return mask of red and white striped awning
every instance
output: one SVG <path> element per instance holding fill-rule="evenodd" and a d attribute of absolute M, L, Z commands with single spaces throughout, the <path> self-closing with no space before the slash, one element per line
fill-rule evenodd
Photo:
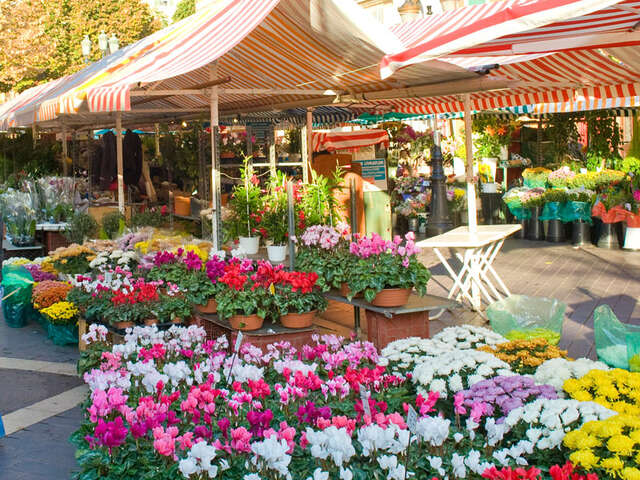
<path fill-rule="evenodd" d="M 457 9 L 399 25 L 391 29 L 405 45 L 404 49 L 384 57 L 380 65 L 382 78 L 386 78 L 402 67 L 448 55 L 495 56 L 532 53 L 545 53 L 582 48 L 597 48 L 636 45 L 640 44 L 640 32 L 635 31 L 640 20 L 640 1 L 634 0 L 503 0 L 495 2 Z"/>
<path fill-rule="evenodd" d="M 389 138 L 388 133 L 384 130 L 378 130 L 373 129 L 369 130 L 360 130 L 349 132 L 312 132 L 312 143 L 314 152 L 325 151 L 323 150 L 332 151 L 343 150 L 356 151 L 361 148 L 379 144 L 384 144 L 387 148 L 389 145 Z"/>
<path fill-rule="evenodd" d="M 331 103 L 333 96 L 323 95 L 324 91 L 348 91 L 355 94 L 387 89 L 477 77 L 475 73 L 448 62 L 435 61 L 401 72 L 391 81 L 381 81 L 377 65 L 384 54 L 402 47 L 397 37 L 372 19 L 352 0 L 221 0 L 190 17 L 121 50 L 71 77 L 68 88 L 56 91 L 18 111 L 18 121 L 28 125 L 35 122 L 53 125 L 58 117 L 65 116 L 65 124 L 93 125 L 112 120 L 107 113 L 123 111 L 123 122 L 129 119 L 174 118 L 188 112 L 209 112 L 210 98 L 208 93 L 151 97 L 150 91 L 203 90 L 203 85 L 215 78 L 231 77 L 230 81 L 219 86 L 219 107 L 221 114 L 233 114 L 262 108 L 266 111 L 293 107 L 302 100 L 319 99 Z M 217 61 L 217 73 L 212 73 L 212 63 Z"/>

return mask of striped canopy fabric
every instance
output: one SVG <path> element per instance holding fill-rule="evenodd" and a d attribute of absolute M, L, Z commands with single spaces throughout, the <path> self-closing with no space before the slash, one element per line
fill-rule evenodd
<path fill-rule="evenodd" d="M 361 148 L 373 145 L 382 144 L 389 147 L 389 137 L 386 130 L 381 130 L 371 129 L 369 130 L 361 130 L 350 132 L 338 132 L 334 131 L 328 132 L 312 132 L 312 139 L 313 151 L 316 152 L 327 150 L 328 151 L 345 150 L 356 151 Z"/>
<path fill-rule="evenodd" d="M 112 123 L 111 112 L 123 112 L 123 121 L 147 119 L 155 121 L 190 113 L 195 117 L 206 115 L 210 107 L 209 93 L 176 95 L 150 96 L 151 91 L 162 92 L 173 90 L 203 90 L 214 78 L 230 80 L 218 86 L 220 115 L 293 108 L 303 100 L 318 99 L 317 105 L 330 105 L 335 97 L 321 94 L 328 90 L 361 94 L 366 92 L 460 79 L 477 78 L 477 74 L 449 62 L 433 61 L 402 72 L 386 82 L 379 78 L 378 64 L 383 55 L 403 47 L 396 36 L 372 19 L 352 0 L 217 0 L 204 10 L 117 52 L 71 77 L 62 88 L 56 89 L 44 98 L 36 99 L 16 113 L 19 123 L 26 125 L 36 122 L 45 126 L 54 125 L 63 116 L 66 125 L 96 125 Z M 215 61 L 217 72 L 211 69 Z"/>
<path fill-rule="evenodd" d="M 640 2 L 636 0 L 502 0 L 500 1 L 453 10 L 399 25 L 392 30 L 404 44 L 404 48 L 383 58 L 380 65 L 382 78 L 386 78 L 402 67 L 452 54 L 459 55 L 487 56 L 553 52 L 583 48 L 597 48 L 640 44 L 640 38 L 635 31 L 638 23 Z"/>

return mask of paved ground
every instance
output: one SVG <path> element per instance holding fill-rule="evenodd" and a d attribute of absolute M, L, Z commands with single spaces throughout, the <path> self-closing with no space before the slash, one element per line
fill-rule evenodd
<path fill-rule="evenodd" d="M 0 438 L 0 480 L 55 480 L 70 479 L 75 466 L 74 448 L 67 439 L 81 422 L 81 411 L 78 405 L 85 395 L 86 390 L 81 381 L 75 374 L 75 362 L 78 356 L 77 347 L 61 347 L 53 345 L 39 325 L 33 322 L 21 329 L 11 329 L 0 317 L 0 410 L 7 436 Z"/>
<path fill-rule="evenodd" d="M 74 449 L 67 439 L 80 423 L 82 414 L 79 404 L 86 392 L 78 378 L 73 376 L 78 353 L 76 347 L 57 347 L 47 340 L 39 325 L 33 324 L 21 329 L 10 329 L 0 318 L 0 411 L 9 434 L 0 440 L 0 480 L 54 480 L 70 478 L 75 466 Z M 558 298 L 568 304 L 562 345 L 573 357 L 586 356 L 594 358 L 592 311 L 600 304 L 609 304 L 622 321 L 640 324 L 640 306 L 636 300 L 640 295 L 640 253 L 602 250 L 591 246 L 575 249 L 566 244 L 509 240 L 494 265 L 513 293 Z M 430 294 L 447 295 L 451 281 L 433 254 L 425 250 L 421 259 L 432 270 L 433 278 L 429 285 Z M 432 322 L 432 334 L 449 325 L 460 323 L 484 324 L 485 320 L 476 313 L 457 309 Z M 352 309 L 333 304 L 330 311 L 335 329 L 347 334 L 353 323 Z"/>

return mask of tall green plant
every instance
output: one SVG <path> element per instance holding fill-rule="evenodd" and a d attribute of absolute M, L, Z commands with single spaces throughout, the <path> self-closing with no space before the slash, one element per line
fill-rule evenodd
<path fill-rule="evenodd" d="M 257 216 L 259 212 L 263 209 L 263 201 L 262 192 L 257 178 L 254 173 L 253 168 L 249 161 L 251 157 L 245 157 L 243 161 L 243 166 L 241 169 L 241 182 L 234 187 L 229 203 L 230 214 L 224 225 L 226 234 L 229 240 L 242 236 L 247 237 L 255 233 Z"/>
<path fill-rule="evenodd" d="M 620 128 L 617 122 L 615 112 L 611 111 L 603 110 L 601 111 L 587 112 L 586 115 L 587 126 L 589 134 L 588 159 L 588 163 L 591 159 L 591 167 L 595 166 L 598 158 L 604 160 L 606 167 L 616 169 L 620 167 L 621 161 L 621 157 L 619 152 L 620 140 Z"/>
<path fill-rule="evenodd" d="M 303 212 L 305 226 L 332 224 L 334 225 L 342 219 L 337 201 L 335 195 L 336 190 L 340 189 L 341 181 L 344 173 L 339 167 L 329 178 L 318 174 L 312 170 L 312 174 L 311 183 L 303 186 L 303 194 L 301 199 L 297 206 L 298 209 Z"/>
<path fill-rule="evenodd" d="M 546 132 L 553 145 L 554 161 L 559 162 L 569 153 L 570 142 L 577 142 L 579 137 L 575 114 L 558 113 L 551 116 L 549 120 Z"/>

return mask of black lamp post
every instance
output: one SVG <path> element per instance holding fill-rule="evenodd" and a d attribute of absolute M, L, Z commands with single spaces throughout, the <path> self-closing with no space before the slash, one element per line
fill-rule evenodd
<path fill-rule="evenodd" d="M 439 235 L 453 228 L 452 222 L 450 218 L 446 196 L 446 177 L 444 173 L 442 154 L 438 139 L 437 132 L 434 132 L 434 145 L 431 150 L 431 176 L 430 180 L 432 192 L 431 201 L 431 214 L 426 227 L 426 235 L 429 237 Z"/>

